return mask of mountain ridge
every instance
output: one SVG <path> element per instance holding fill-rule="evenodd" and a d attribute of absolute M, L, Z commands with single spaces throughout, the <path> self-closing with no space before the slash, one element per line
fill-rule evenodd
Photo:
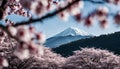
<path fill-rule="evenodd" d="M 115 53 L 116 54 L 120 54 L 120 32 L 116 32 L 111 34 L 106 35 L 96 36 L 92 38 L 81 39 L 76 41 L 70 42 L 72 43 L 65 44 L 55 48 L 53 48 L 53 51 L 57 53 L 62 54 L 60 55 L 67 57 L 65 56 L 69 56 L 73 54 L 73 51 L 79 50 L 79 49 L 87 47 L 89 48 L 94 47 L 95 48 L 106 49 Z"/>
<path fill-rule="evenodd" d="M 48 47 L 53 48 L 57 47 L 63 44 L 69 43 L 73 41 L 80 40 L 78 39 L 83 39 L 88 38 L 93 36 L 91 35 L 86 32 L 85 32 L 73 27 L 69 27 L 71 28 L 68 28 L 61 32 L 52 37 L 47 39 L 46 43 L 44 45 Z"/>

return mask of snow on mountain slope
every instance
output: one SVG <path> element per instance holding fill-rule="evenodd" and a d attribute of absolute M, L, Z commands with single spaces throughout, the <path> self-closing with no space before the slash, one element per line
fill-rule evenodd
<path fill-rule="evenodd" d="M 74 27 L 71 27 L 67 29 L 60 33 L 55 36 L 55 37 L 58 36 L 70 36 L 68 35 L 75 36 L 79 35 L 83 36 L 90 35 L 88 33 L 84 31 Z"/>
<path fill-rule="evenodd" d="M 47 39 L 46 43 L 44 45 L 51 48 L 54 48 L 64 44 L 71 43 L 69 42 L 75 41 L 81 39 L 83 39 L 88 38 L 93 36 L 91 35 L 86 32 L 82 30 L 80 30 L 76 28 L 71 27 L 69 28 L 68 28 L 62 32 L 52 37 Z"/>

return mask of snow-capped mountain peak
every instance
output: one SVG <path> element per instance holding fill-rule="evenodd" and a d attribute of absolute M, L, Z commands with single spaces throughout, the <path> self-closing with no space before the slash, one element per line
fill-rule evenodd
<path fill-rule="evenodd" d="M 86 32 L 77 28 L 73 27 L 70 27 L 68 28 L 62 32 L 56 35 L 57 36 L 67 36 L 72 35 L 70 36 L 75 36 L 79 35 L 84 36 L 91 35 Z"/>
<path fill-rule="evenodd" d="M 64 30 L 64 31 L 52 37 L 47 39 L 46 43 L 44 45 L 48 47 L 53 48 L 58 47 L 64 44 L 65 44 L 78 40 L 92 37 L 93 36 L 84 31 L 77 28 L 71 27 Z"/>

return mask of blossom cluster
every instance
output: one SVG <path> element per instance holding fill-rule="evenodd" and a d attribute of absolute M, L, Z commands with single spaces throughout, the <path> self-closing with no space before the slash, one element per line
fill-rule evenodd
<path fill-rule="evenodd" d="M 18 39 L 20 43 L 19 44 L 19 45 L 16 50 L 15 52 L 16 56 L 17 56 L 22 59 L 26 58 L 30 58 L 29 57 L 31 54 L 36 55 L 42 55 L 43 54 L 43 50 L 42 45 L 45 41 L 45 36 L 41 33 L 43 32 L 35 32 L 35 28 L 31 26 L 28 28 L 24 26 L 20 26 L 16 28 L 9 26 L 11 27 L 8 27 L 9 30 L 12 35 L 13 36 Z"/>
<path fill-rule="evenodd" d="M 4 5 L 4 7 L 1 8 L 4 8 L 2 9 L 3 10 L 3 15 L 2 18 L 0 18 L 0 19 L 6 19 L 7 16 L 12 14 L 20 15 L 25 17 L 29 17 L 30 18 L 31 16 L 28 11 L 24 9 L 24 7 L 22 7 L 22 5 L 19 3 L 19 0 L 7 0 L 7 3 Z M 3 9 L 4 9 L 4 10 Z"/>
<path fill-rule="evenodd" d="M 4 67 L 8 67 L 9 65 L 9 63 L 7 59 L 6 60 L 6 56 L 7 58 L 6 53 L 14 51 L 13 50 L 13 48 L 15 48 L 17 44 L 17 42 L 9 37 L 8 37 L 6 33 L 1 30 L 0 31 L 0 69 L 2 69 Z"/>
<path fill-rule="evenodd" d="M 76 16 L 77 17 L 78 16 L 79 19 L 80 17 L 78 15 L 82 14 L 81 13 L 81 9 L 83 8 L 84 4 L 84 2 L 83 1 L 79 1 L 79 2 L 71 6 L 65 10 L 61 12 L 58 14 L 63 20 L 67 21 L 70 15 L 72 16 Z M 66 5 L 73 2 L 73 0 L 67 0 L 67 2 L 63 3 L 60 4 L 60 8 L 63 7 L 64 4 L 67 3 Z M 58 7 L 58 9 L 59 9 L 59 8 Z"/>
<path fill-rule="evenodd" d="M 3 68 L 12 69 L 22 69 L 20 68 L 27 69 L 61 69 L 63 65 L 64 64 L 66 59 L 63 57 L 57 54 L 52 52 L 51 49 L 44 47 L 44 51 L 43 49 L 44 53 L 41 57 L 42 58 L 36 57 L 31 57 L 33 56 L 29 57 L 31 58 L 25 59 L 22 60 L 17 57 L 16 56 L 15 54 L 11 53 L 7 54 L 7 57 L 6 57 L 9 63 L 9 66 L 7 67 L 2 68 L 5 69 Z"/>
<path fill-rule="evenodd" d="M 84 21 L 85 26 L 91 26 L 93 23 L 94 19 L 96 19 L 100 22 L 100 26 L 103 28 L 106 28 L 108 26 L 108 22 L 107 18 L 109 14 L 109 9 L 107 7 L 103 6 L 98 7 L 97 9 L 90 13 L 87 17 L 83 17 L 82 14 L 81 10 L 82 10 L 84 3 L 85 2 L 81 1 L 77 4 L 76 3 L 74 7 L 74 5 L 60 13 L 59 16 L 64 20 L 68 20 L 68 19 L 70 15 L 74 16 L 75 20 L 79 22 Z"/>
<path fill-rule="evenodd" d="M 16 38 L 17 44 L 14 43 L 15 44 L 10 44 L 10 42 L 13 43 L 12 40 L 9 40 L 10 37 L 6 38 L 8 36 L 2 29 L 0 32 L 0 39 L 1 45 L 0 50 L 4 52 L 8 50 L 9 49 L 14 49 L 15 47 L 14 53 L 13 51 L 14 55 L 15 55 L 20 59 L 22 59 L 20 60 L 26 59 L 32 56 L 36 57 L 40 57 L 39 58 L 44 54 L 43 47 L 44 46 L 42 46 L 45 41 L 45 36 L 41 33 L 43 32 L 36 32 L 34 27 L 30 26 L 29 27 L 23 26 L 15 27 L 17 28 L 10 26 L 8 26 L 8 31 L 10 32 L 11 36 L 15 38 L 14 40 L 15 43 L 15 40 Z M 4 60 L 5 58 L 3 54 Z M 2 57 L 0 58 L 1 60 L 2 58 Z M 0 65 L 3 66 L 5 65 Z"/>
<path fill-rule="evenodd" d="M 72 56 L 68 57 L 64 66 L 63 65 L 63 69 L 119 69 L 120 67 L 120 57 L 116 55 L 113 54 L 113 53 L 106 50 L 97 49 L 93 48 L 83 48 L 80 52 L 79 50 L 74 52 L 76 53 Z"/>

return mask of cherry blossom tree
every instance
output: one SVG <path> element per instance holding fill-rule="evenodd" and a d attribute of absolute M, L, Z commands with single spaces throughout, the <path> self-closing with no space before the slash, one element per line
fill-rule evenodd
<path fill-rule="evenodd" d="M 63 65 L 65 62 L 66 58 L 62 57 L 61 56 L 57 54 L 52 52 L 49 48 L 44 48 L 44 54 L 40 57 L 31 57 L 27 59 L 24 59 L 22 60 L 17 57 L 16 56 L 16 55 L 12 53 L 8 53 L 6 59 L 7 57 L 8 63 L 9 61 L 9 66 L 7 67 L 3 67 L 6 69 L 61 69 Z"/>
<path fill-rule="evenodd" d="M 98 8 L 89 14 L 85 17 L 82 17 L 82 13 L 81 11 L 83 7 L 84 9 L 84 4 L 86 1 L 95 4 L 103 4 L 105 3 L 118 5 L 119 7 L 120 3 L 120 0 L 98 0 L 100 1 L 92 0 L 0 0 L 0 20 L 2 20 L 6 23 L 4 24 L 0 23 L 0 36 L 8 36 L 18 42 L 17 47 L 15 47 L 14 54 L 15 55 L 20 59 L 23 60 L 23 59 L 27 59 L 32 56 L 41 58 L 43 54 L 44 56 L 44 50 L 43 46 L 42 46 L 45 41 L 45 37 L 41 32 L 37 32 L 35 29 L 35 27 L 30 24 L 34 24 L 38 21 L 42 21 L 41 22 L 46 19 L 50 18 L 56 15 L 57 15 L 62 19 L 67 21 L 69 16 L 73 16 L 75 19 L 75 20 L 79 22 L 84 21 L 84 24 L 87 26 L 91 26 L 93 23 L 94 18 L 98 18 L 96 19 L 98 20 L 100 25 L 102 28 L 106 28 L 108 24 L 108 20 L 107 19 L 109 15 L 111 15 L 108 8 L 104 6 L 102 6 Z M 28 18 L 28 21 L 24 21 L 15 23 L 16 22 L 9 20 L 11 19 L 5 18 L 9 15 L 13 15 L 13 14 L 22 16 Z M 1 54 L 0 62 L 1 66 L 8 66 L 8 64 L 6 58 L 5 59 L 4 54 Z M 117 12 L 113 17 L 114 22 L 118 25 L 120 24 L 120 12 Z M 34 19 L 32 14 L 34 14 L 38 15 L 38 18 Z M 0 39 L 3 41 L 4 37 Z"/>
<path fill-rule="evenodd" d="M 120 63 L 119 65 L 120 61 L 120 57 L 116 55 L 115 55 L 112 53 L 106 50 L 97 49 L 93 48 L 83 48 L 80 52 L 79 50 L 74 52 L 76 53 L 74 55 L 67 58 L 66 62 L 63 66 L 63 69 L 119 69 L 120 67 Z"/>

